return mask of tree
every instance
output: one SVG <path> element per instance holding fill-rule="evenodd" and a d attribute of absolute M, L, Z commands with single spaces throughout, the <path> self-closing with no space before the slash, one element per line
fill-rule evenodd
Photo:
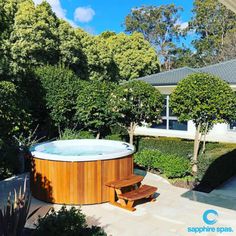
<path fill-rule="evenodd" d="M 21 132 L 27 129 L 28 129 L 29 121 L 29 116 L 23 108 L 18 96 L 18 92 L 16 87 L 13 83 L 6 81 L 0 81 L 0 102 L 1 100 L 0 107 L 0 139 L 5 140 L 7 140 L 12 139 L 12 135 L 16 134 L 17 132 Z"/>
<path fill-rule="evenodd" d="M 196 67 L 197 64 L 198 66 L 198 61 L 196 55 L 191 49 L 184 47 L 179 47 L 172 50 L 172 53 L 170 57 L 171 59 L 171 65 L 170 65 L 172 69 L 176 68 L 187 67 Z"/>
<path fill-rule="evenodd" d="M 106 40 L 98 36 L 92 36 L 86 33 L 86 34 L 79 29 L 78 28 L 77 33 L 77 34 L 80 38 L 83 50 L 84 56 L 85 54 L 84 60 L 81 64 L 82 69 L 81 78 L 85 79 L 94 80 L 105 81 L 103 80 L 110 81 L 116 81 L 117 79 L 117 75 L 116 77 L 117 72 L 116 67 L 113 60 L 112 55 L 106 42 Z"/>
<path fill-rule="evenodd" d="M 40 67 L 36 69 L 35 73 L 41 84 L 42 93 L 45 100 L 45 104 L 47 109 L 54 124 L 54 125 L 59 126 L 63 129 L 66 128 L 75 128 L 78 122 L 75 118 L 76 108 L 76 100 L 80 90 L 82 86 L 82 83 L 76 75 L 70 70 L 61 66 L 43 66 L 45 67 Z"/>
<path fill-rule="evenodd" d="M 104 32 L 100 37 L 105 38 L 111 51 L 115 65 L 117 66 L 117 70 L 120 80 L 127 80 L 132 79 L 151 74 L 159 72 L 159 61 L 156 54 L 155 49 L 151 46 L 149 42 L 145 40 L 141 33 L 134 33 L 130 35 L 127 35 L 123 33 L 117 34 L 118 35 L 107 32 L 107 33 Z"/>
<path fill-rule="evenodd" d="M 231 31 L 231 30 L 236 28 L 236 15 L 222 4 L 218 1 L 212 0 L 195 0 L 194 4 L 192 20 L 189 23 L 189 29 L 195 32 L 198 37 L 192 42 L 197 51 L 198 58 L 200 59 L 201 63 L 199 66 L 216 63 L 220 61 L 219 54 L 225 43 L 225 39 L 227 32 Z"/>
<path fill-rule="evenodd" d="M 184 79 L 179 82 L 175 90 L 171 95 L 170 100 L 170 106 L 176 116 L 178 116 L 179 121 L 187 121 L 192 120 L 194 123 L 196 128 L 194 144 L 193 166 L 192 170 L 195 174 L 197 171 L 197 165 L 199 146 L 201 139 L 201 135 L 207 133 L 211 129 L 213 125 L 219 123 L 223 123 L 231 121 L 235 117 L 236 99 L 235 94 L 226 82 L 219 78 L 215 76 L 209 74 L 199 73 L 188 75 L 185 79 Z"/>
<path fill-rule="evenodd" d="M 132 10 L 130 14 L 126 17 L 125 21 L 126 31 L 131 33 L 136 31 L 142 33 L 147 40 L 155 47 L 160 60 L 164 65 L 164 69 L 169 70 L 169 62 L 170 50 L 174 50 L 172 49 L 175 48 L 175 44 L 178 40 L 181 34 L 180 19 L 179 13 L 181 9 L 180 7 L 176 7 L 173 3 L 169 5 L 153 6 L 143 6 Z"/>
<path fill-rule="evenodd" d="M 57 30 L 59 22 L 55 14 L 52 10 L 50 5 L 45 1 L 35 7 L 34 3 L 30 0 L 28 1 L 24 1 L 18 5 L 18 9 L 15 15 L 13 31 L 11 32 L 10 41 L 11 58 L 12 58 L 11 66 L 14 73 L 23 72 L 27 70 L 28 68 L 46 64 L 56 64 L 58 61 L 59 47 L 58 43 Z"/>
<path fill-rule="evenodd" d="M 220 56 L 220 60 L 224 61 L 234 59 L 236 58 L 236 29 L 233 30 L 228 32 L 227 33 L 224 42 L 224 44 L 222 48 L 221 49 Z"/>
<path fill-rule="evenodd" d="M 84 83 L 84 87 L 80 91 L 77 98 L 76 109 L 76 116 L 79 122 L 81 122 L 85 127 L 90 129 L 97 133 L 97 138 L 100 138 L 100 135 L 107 131 L 109 127 L 114 121 L 112 112 L 108 108 L 108 99 L 111 91 L 114 86 L 114 84 L 110 82 L 94 81 Z"/>
<path fill-rule="evenodd" d="M 109 106 L 111 111 L 115 113 L 116 120 L 118 124 L 128 130 L 131 145 L 133 141 L 134 132 L 136 127 L 145 123 L 148 125 L 158 121 L 160 118 L 161 111 L 163 107 L 163 97 L 158 90 L 149 84 L 142 81 L 132 80 L 133 81 L 126 82 L 120 85 L 111 93 L 109 101 Z"/>
<path fill-rule="evenodd" d="M 85 62 L 85 57 L 84 53 L 82 49 L 81 38 L 81 34 L 85 33 L 81 31 L 80 35 L 78 34 L 78 30 L 74 28 L 67 22 L 63 20 L 60 20 L 60 23 L 58 28 L 59 42 L 59 48 L 60 52 L 59 61 L 71 69 L 78 74 L 83 74 L 83 71 L 81 71 L 82 64 Z"/>

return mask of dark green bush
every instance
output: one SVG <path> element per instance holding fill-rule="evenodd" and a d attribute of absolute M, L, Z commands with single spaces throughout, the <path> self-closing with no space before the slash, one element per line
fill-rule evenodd
<path fill-rule="evenodd" d="M 175 155 L 169 154 L 165 154 L 158 150 L 152 149 L 154 150 L 148 149 L 144 149 L 136 154 L 135 155 L 135 162 L 139 165 L 143 167 L 147 168 L 147 170 L 155 169 L 164 174 L 166 177 L 171 178 L 178 178 L 186 176 L 190 174 L 190 161 L 186 158 Z"/>
<path fill-rule="evenodd" d="M 55 126 L 59 126 L 63 128 L 68 128 L 75 127 L 78 122 L 75 117 L 76 108 L 75 110 L 76 100 L 79 93 L 83 86 L 83 83 L 70 69 L 59 66 L 51 66 L 47 65 L 49 66 L 40 67 L 35 70 L 35 75 L 41 84 L 42 94 L 45 100 L 46 107 Z"/>
<path fill-rule="evenodd" d="M 7 143 L 0 139 L 0 180 L 10 177 L 18 172 L 19 164 L 18 155 L 18 151 L 16 147 L 11 143 Z"/>
<path fill-rule="evenodd" d="M 197 177 L 200 182 L 201 185 L 207 186 L 211 189 L 213 189 L 223 183 L 236 174 L 236 146 L 228 145 L 218 144 L 218 148 L 213 149 L 200 156 L 198 162 L 198 172 Z"/>
<path fill-rule="evenodd" d="M 34 233 L 34 236 L 75 236 L 105 236 L 106 234 L 101 227 L 96 226 L 88 227 L 88 226 L 86 222 L 86 216 L 82 213 L 80 209 L 76 209 L 75 207 L 71 207 L 68 211 L 64 205 L 57 213 L 53 208 L 44 218 L 39 218 L 38 224 L 36 225 L 36 229 Z"/>
<path fill-rule="evenodd" d="M 59 139 L 62 140 L 79 139 L 94 139 L 94 136 L 92 132 L 88 131 L 79 131 L 71 129 L 65 129 L 60 135 Z"/>

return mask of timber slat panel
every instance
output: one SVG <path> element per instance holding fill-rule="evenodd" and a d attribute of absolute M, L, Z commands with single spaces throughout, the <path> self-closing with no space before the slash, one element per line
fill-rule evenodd
<path fill-rule="evenodd" d="M 33 167 L 31 175 L 31 188 L 33 196 L 43 201 L 61 204 L 94 204 L 109 201 L 109 196 L 110 192 L 108 187 L 104 184 L 115 180 L 124 178 L 133 174 L 133 156 L 127 156 L 120 158 L 107 160 L 103 160 L 83 162 L 69 162 L 45 160 L 36 157 L 32 158 L 33 162 Z"/>

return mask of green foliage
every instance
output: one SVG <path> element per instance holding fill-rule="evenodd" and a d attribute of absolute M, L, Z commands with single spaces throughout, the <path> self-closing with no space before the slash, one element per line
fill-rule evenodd
<path fill-rule="evenodd" d="M 62 140 L 79 139 L 93 139 L 94 137 L 94 135 L 89 131 L 79 131 L 66 128 L 62 133 L 60 133 L 59 139 Z"/>
<path fill-rule="evenodd" d="M 153 45 L 154 45 L 161 60 L 161 62 L 165 64 L 165 69 L 169 69 L 168 63 L 171 50 L 175 49 L 175 44 L 174 42 L 178 40 L 180 36 L 181 32 L 179 11 L 183 9 L 177 7 L 173 4 L 168 5 L 154 6 L 147 6 L 137 7 L 136 9 L 132 9 L 131 13 L 126 17 L 125 21 L 126 31 L 129 32 L 139 32 L 143 34 L 146 40 L 147 40 Z"/>
<path fill-rule="evenodd" d="M 79 122 L 80 122 L 86 127 L 94 131 L 99 134 L 107 130 L 113 122 L 113 115 L 110 111 L 108 107 L 108 99 L 111 91 L 114 86 L 112 83 L 99 81 L 93 81 L 89 82 L 88 81 L 80 91 L 77 98 L 76 111 L 76 116 Z"/>
<path fill-rule="evenodd" d="M 162 109 L 163 103 L 163 97 L 158 90 L 149 84 L 142 81 L 135 80 L 126 82 L 116 87 L 114 91 L 111 94 L 109 100 L 109 106 L 111 111 L 115 113 L 117 123 L 124 127 L 128 130 L 129 134 L 133 133 L 136 126 L 138 125 L 142 125 L 143 123 L 150 124 L 158 121 Z"/>
<path fill-rule="evenodd" d="M 161 137 L 163 138 L 143 138 L 139 141 L 139 145 L 138 146 L 140 151 L 144 149 L 154 149 L 158 150 L 163 153 L 169 155 L 175 155 L 189 159 L 191 159 L 193 151 L 192 149 L 193 143 L 192 141 L 179 139 L 180 138 L 167 138 Z"/>
<path fill-rule="evenodd" d="M 145 167 L 149 170 L 152 169 L 156 169 L 166 176 L 168 178 L 178 178 L 186 176 L 190 174 L 190 161 L 187 159 L 183 157 L 177 156 L 178 155 L 165 154 L 158 150 L 153 149 L 143 149 L 142 151 L 138 152 L 135 156 L 135 162 L 139 165 Z"/>
<path fill-rule="evenodd" d="M 43 218 L 39 218 L 39 221 L 36 227 L 36 231 L 34 233 L 35 236 L 47 235 L 54 236 L 66 236 L 64 235 L 73 236 L 79 235 L 86 236 L 84 235 L 90 236 L 88 235 L 99 236 L 105 236 L 106 234 L 103 230 L 103 229 L 97 226 L 92 226 L 90 229 L 87 225 L 86 221 L 86 217 L 81 211 L 81 209 L 76 209 L 75 207 L 71 207 L 69 210 L 64 206 L 57 212 L 53 209 Z"/>
<path fill-rule="evenodd" d="M 36 69 L 35 73 L 38 78 L 41 82 L 42 89 L 45 97 L 46 106 L 55 125 L 59 126 L 63 129 L 64 127 L 71 128 L 76 127 L 77 123 L 75 117 L 75 113 L 76 99 L 82 87 L 82 83 L 76 75 L 70 70 L 62 67 L 56 66 L 45 66 Z"/>
<path fill-rule="evenodd" d="M 193 45 L 195 46 L 196 50 L 197 57 L 200 58 L 198 66 L 202 66 L 211 63 L 215 63 L 220 60 L 219 55 L 223 46 L 224 46 L 226 36 L 229 31 L 236 28 L 236 24 L 235 23 L 236 19 L 236 15 L 230 10 L 225 7 L 220 1 L 210 0 L 195 0 L 194 2 L 193 15 L 192 19 L 189 23 L 189 29 L 193 31 L 198 35 L 197 39 L 193 41 Z"/>
<path fill-rule="evenodd" d="M 140 166 L 147 168 L 148 172 L 149 171 L 154 168 L 155 159 L 159 158 L 163 155 L 162 154 L 159 150 L 151 149 L 142 149 L 144 150 L 140 151 L 136 154 L 135 155 L 135 159 L 134 157 L 135 163 L 136 163 Z"/>
<path fill-rule="evenodd" d="M 156 159 L 155 158 L 154 167 L 160 170 L 163 174 L 167 176 L 167 178 L 179 178 L 184 177 L 191 174 L 191 168 L 190 162 L 188 159 L 174 155 L 161 155 L 161 157 Z"/>
<path fill-rule="evenodd" d="M 22 192 L 21 186 L 18 194 L 15 190 L 14 195 L 14 200 L 12 200 L 11 195 L 11 193 L 9 193 L 7 204 L 8 205 L 3 208 L 5 209 L 0 209 L 0 235 L 6 236 L 10 235 L 14 236 L 18 236 L 22 235 L 26 221 L 32 216 L 32 212 L 29 216 L 29 212 L 31 201 L 31 196 L 30 192 L 26 190 L 26 179 L 25 179 L 23 191 Z M 33 211 L 33 214 L 36 213 L 39 208 L 37 208 L 37 209 Z"/>
<path fill-rule="evenodd" d="M 63 20 L 61 20 L 58 28 L 59 42 L 60 57 L 59 60 L 66 66 L 70 68 L 78 74 L 80 74 L 80 72 L 83 72 L 80 68 L 83 63 L 86 63 L 83 61 L 85 56 L 83 54 L 81 42 L 80 43 L 81 38 L 81 34 L 79 35 L 75 28 L 71 27 L 69 23 Z"/>
<path fill-rule="evenodd" d="M 14 25 L 13 30 L 11 34 L 10 41 L 10 46 L 12 62 L 11 63 L 12 70 L 16 73 L 20 71 L 24 71 L 31 66 L 43 65 L 47 63 L 54 64 L 58 62 L 58 44 L 57 29 L 59 22 L 55 14 L 52 10 L 49 4 L 45 1 L 35 7 L 33 1 L 24 1 L 18 5 L 18 9 L 15 15 L 14 20 Z"/>
<path fill-rule="evenodd" d="M 86 56 L 84 62 L 83 60 L 82 69 L 84 71 L 85 75 L 81 74 L 81 77 L 84 78 L 91 80 L 102 81 L 106 80 L 107 81 L 117 81 L 117 70 L 113 60 L 112 55 L 106 42 L 105 39 L 102 38 L 98 36 L 92 36 L 88 34 L 81 34 L 81 31 L 77 31 L 81 36 L 81 41 L 82 46 L 84 55 Z"/>
<path fill-rule="evenodd" d="M 29 116 L 26 112 L 22 106 L 21 102 L 19 99 L 18 92 L 16 87 L 13 83 L 5 81 L 0 81 L 0 102 L 1 100 L 0 107 L 0 138 L 5 139 L 3 140 L 9 139 L 13 135 L 20 131 L 25 130 L 28 128 L 29 120 Z"/>
<path fill-rule="evenodd" d="M 159 62 L 154 48 L 150 44 L 149 42 L 145 40 L 141 33 L 134 33 L 130 35 L 127 35 L 123 33 L 118 34 L 112 34 L 108 37 L 103 34 L 100 36 L 107 37 L 107 42 L 113 56 L 113 59 L 117 67 L 119 75 L 119 78 L 123 80 L 127 80 L 141 77 L 146 75 L 155 73 L 159 72 Z"/>
<path fill-rule="evenodd" d="M 234 93 L 228 84 L 219 78 L 209 74 L 197 73 L 190 75 L 178 83 L 178 85 L 174 91 L 171 95 L 170 100 L 170 106 L 180 121 L 185 121 L 192 120 L 196 126 L 200 124 L 205 124 L 209 123 L 210 125 L 218 123 L 222 123 L 227 122 L 235 118 L 235 110 L 236 98 Z"/>
<path fill-rule="evenodd" d="M 0 139 L 0 180 L 2 180 L 8 178 L 17 173 L 18 173 L 19 167 L 18 151 L 18 147 L 8 141 Z"/>
<path fill-rule="evenodd" d="M 236 164 L 235 155 L 236 145 L 234 144 L 214 143 L 210 143 L 207 145 L 207 149 L 205 153 L 199 156 L 198 167 L 198 173 L 197 177 L 199 181 L 202 181 L 210 183 L 215 187 L 216 186 L 223 182 L 235 174 L 236 170 Z M 206 179 L 205 175 L 208 175 L 208 178 Z"/>

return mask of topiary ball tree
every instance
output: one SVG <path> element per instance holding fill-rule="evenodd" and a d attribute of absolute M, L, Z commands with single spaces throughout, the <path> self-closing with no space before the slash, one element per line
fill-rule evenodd
<path fill-rule="evenodd" d="M 197 162 L 200 140 L 201 142 L 201 136 L 203 132 L 207 133 L 214 124 L 221 123 L 229 122 L 235 118 L 235 112 L 236 102 L 235 95 L 233 91 L 227 83 L 221 79 L 215 76 L 209 74 L 203 73 L 196 73 L 188 76 L 184 79 L 179 82 L 175 90 L 171 95 L 170 100 L 170 106 L 173 110 L 174 114 L 178 116 L 179 121 L 187 121 L 192 120 L 194 123 L 196 128 L 194 144 L 193 166 L 192 169 L 193 173 L 197 173 Z"/>
<path fill-rule="evenodd" d="M 109 101 L 111 112 L 115 113 L 116 121 L 120 126 L 124 127 L 128 131 L 129 135 L 130 143 L 133 144 L 133 139 L 135 128 L 140 125 L 144 123 L 148 125 L 158 121 L 160 118 L 161 111 L 163 108 L 163 97 L 158 90 L 149 84 L 143 81 L 133 80 L 122 84 L 117 86 L 111 94 Z"/>

